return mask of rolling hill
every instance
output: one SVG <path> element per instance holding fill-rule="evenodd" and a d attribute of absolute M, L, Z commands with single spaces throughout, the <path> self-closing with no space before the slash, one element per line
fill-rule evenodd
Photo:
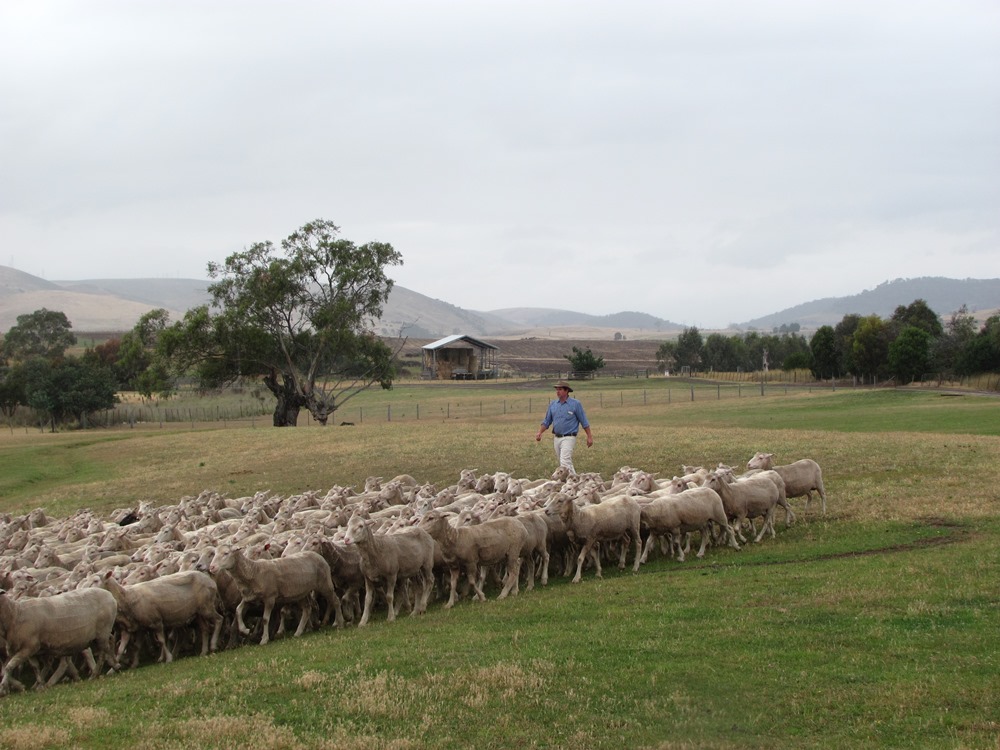
<path fill-rule="evenodd" d="M 682 331 L 684 326 L 640 312 L 628 311 L 602 316 L 548 308 L 511 308 L 489 311 L 469 311 L 397 285 L 393 289 L 380 320 L 375 323 L 376 332 L 384 336 L 431 340 L 456 333 L 503 339 L 547 338 L 564 340 L 665 339 Z M 141 315 L 155 308 L 165 308 L 176 321 L 186 310 L 208 302 L 207 279 L 100 279 L 51 282 L 6 266 L 0 266 L 0 333 L 15 325 L 17 316 L 42 308 L 64 311 L 77 332 L 112 332 L 130 330 Z M 955 279 L 927 277 L 889 281 L 855 295 L 815 300 L 740 324 L 739 330 L 768 330 L 797 322 L 806 333 L 822 325 L 835 325 L 847 314 L 891 316 L 896 307 L 922 299 L 945 320 L 963 304 L 981 320 L 1000 309 L 1000 279 Z"/>

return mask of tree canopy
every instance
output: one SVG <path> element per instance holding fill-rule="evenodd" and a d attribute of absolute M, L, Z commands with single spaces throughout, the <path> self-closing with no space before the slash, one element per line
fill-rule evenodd
<path fill-rule="evenodd" d="M 605 362 L 603 357 L 594 355 L 590 348 L 584 350 L 572 345 L 572 355 L 563 355 L 570 362 L 574 372 L 583 373 L 593 373 L 605 366 Z"/>
<path fill-rule="evenodd" d="M 51 360 L 62 357 L 67 349 L 78 342 L 71 330 L 72 326 L 64 312 L 42 308 L 31 313 L 19 315 L 16 324 L 3 337 L 2 353 L 5 358 L 15 361 L 24 361 L 36 356 Z"/>
<path fill-rule="evenodd" d="M 339 237 L 339 228 L 329 221 L 320 219 L 306 224 L 281 242 L 281 256 L 270 241 L 257 243 L 245 251 L 231 254 L 223 264 L 209 263 L 211 304 L 188 311 L 183 320 L 159 333 L 160 350 L 180 369 L 192 369 L 204 386 L 219 386 L 250 376 L 260 377 L 277 399 L 274 426 L 295 426 L 301 408 L 306 408 L 321 425 L 349 398 L 376 383 L 388 389 L 394 377 L 393 352 L 367 328 L 380 315 L 394 283 L 384 273 L 387 266 L 402 264 L 402 256 L 387 243 L 371 242 L 360 245 Z"/>

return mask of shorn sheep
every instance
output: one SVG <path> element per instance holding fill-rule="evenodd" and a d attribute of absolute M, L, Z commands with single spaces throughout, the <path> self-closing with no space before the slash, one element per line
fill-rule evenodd
<path fill-rule="evenodd" d="M 759 517 L 763 517 L 763 524 L 754 541 L 758 543 L 769 530 L 771 537 L 775 537 L 774 522 L 775 509 L 784 496 L 778 475 L 758 474 L 732 482 L 727 481 L 726 472 L 717 470 L 709 474 L 705 486 L 717 492 L 722 501 L 734 531 L 743 540 L 741 529 L 744 522 Z"/>
<path fill-rule="evenodd" d="M 109 571 L 102 580 L 100 585 L 111 592 L 118 605 L 116 621 L 122 632 L 117 655 L 120 660 L 133 635 L 150 630 L 160 647 L 159 661 L 169 663 L 174 657 L 166 638 L 168 629 L 183 627 L 194 621 L 198 624 L 202 643 L 201 656 L 216 650 L 224 618 L 219 610 L 219 592 L 215 581 L 206 573 L 192 570 L 158 577 L 149 581 L 127 586 L 120 585 Z"/>
<path fill-rule="evenodd" d="M 391 622 L 417 587 L 412 614 L 426 611 L 436 571 L 444 569 L 441 547 L 418 521 L 435 508 L 459 525 L 474 524 L 480 529 L 519 522 L 528 538 L 516 531 L 503 555 L 478 555 L 472 581 L 485 598 L 483 571 L 507 567 L 502 589 L 517 592 L 516 570 L 540 556 L 543 584 L 548 570 L 546 551 L 556 556 L 562 574 L 578 581 L 591 554 L 599 577 L 601 563 L 614 556 L 624 569 L 630 543 L 636 545 L 636 572 L 643 561 L 641 533 L 668 533 L 672 540 L 689 529 L 703 531 L 703 546 L 717 540 L 708 534 L 709 524 L 724 524 L 711 507 L 699 518 L 682 514 L 679 501 L 660 502 L 689 488 L 683 478 L 656 480 L 654 475 L 624 466 L 610 486 L 597 473 L 570 477 L 557 470 L 550 479 L 517 479 L 501 471 L 490 475 L 494 491 L 487 495 L 476 493 L 474 471 L 463 471 L 458 483 L 439 490 L 402 474 L 387 483 L 399 487 L 393 507 L 377 495 L 383 487 L 361 496 L 350 487 L 335 486 L 324 497 L 314 492 L 283 498 L 261 491 L 250 497 L 229 499 L 208 491 L 161 510 L 143 502 L 138 509 L 118 509 L 107 523 L 84 511 L 65 521 L 49 520 L 39 511 L 27 516 L 0 515 L 0 654 L 8 660 L 1 673 L 0 692 L 22 687 L 18 672 L 31 667 L 38 686 L 55 684 L 66 675 L 77 680 L 82 658 L 95 676 L 105 663 L 121 668 L 113 641 L 118 633 L 126 646 L 136 632 L 155 633 L 163 662 L 179 655 L 165 628 L 191 635 L 173 594 L 161 594 L 155 605 L 168 609 L 147 620 L 136 615 L 134 606 L 99 585 L 114 566 L 114 580 L 132 591 L 154 590 L 144 584 L 125 585 L 143 578 L 172 587 L 168 577 L 178 571 L 188 574 L 176 580 L 194 581 L 207 571 L 218 592 L 220 604 L 198 610 L 209 628 L 218 626 L 218 606 L 232 634 L 229 645 L 238 645 L 250 631 L 243 618 L 248 605 L 263 623 L 259 643 L 270 640 L 273 609 L 288 604 L 300 607 L 299 635 L 325 601 L 324 625 L 335 609 L 337 626 L 344 623 L 340 594 L 355 603 L 360 585 L 365 585 L 365 605 L 350 607 L 359 626 L 370 621 L 375 595 L 384 586 Z M 762 509 L 735 508 L 732 519 L 762 515 L 773 537 L 773 503 L 782 501 L 780 466 L 715 494 L 773 477 Z M 817 466 L 808 486 L 789 478 L 790 492 L 817 490 L 826 501 Z M 728 515 L 722 532 L 736 545 Z M 732 481 L 731 469 L 719 481 Z M 208 650 L 216 647 L 214 632 Z"/>
<path fill-rule="evenodd" d="M 822 502 L 822 513 L 826 514 L 826 494 L 823 482 L 821 469 L 818 463 L 811 459 L 801 459 L 790 464 L 782 465 L 774 465 L 774 453 L 757 452 L 747 463 L 747 470 L 774 470 L 781 476 L 785 483 L 785 493 L 787 498 L 806 496 L 804 512 L 808 510 L 813 490 L 817 492 Z"/>
<path fill-rule="evenodd" d="M 565 523 L 568 533 L 582 546 L 577 559 L 576 573 L 571 582 L 577 583 L 581 580 L 584 561 L 597 545 L 603 542 L 631 541 L 635 547 L 634 572 L 638 572 L 641 561 L 642 543 L 640 535 L 640 507 L 637 501 L 629 496 L 616 497 L 600 503 L 577 508 L 573 498 L 564 493 L 557 493 L 550 501 L 547 511 L 559 515 Z M 619 569 L 624 569 L 628 545 L 623 544 L 618 565 Z M 599 552 L 594 555 L 597 577 L 602 578 L 602 572 Z"/>
<path fill-rule="evenodd" d="M 388 610 L 388 621 L 393 621 L 396 615 L 395 602 L 395 590 L 397 582 L 415 577 L 421 581 L 421 591 L 411 614 L 421 614 L 426 611 L 434 580 L 433 575 L 435 542 L 423 528 L 412 527 L 391 533 L 376 533 L 372 521 L 355 514 L 349 519 L 343 541 L 349 545 L 356 545 L 361 555 L 361 565 L 365 578 L 365 604 L 358 626 L 363 627 L 369 622 L 374 604 L 375 593 L 380 582 L 384 583 Z"/>
<path fill-rule="evenodd" d="M 328 605 L 321 621 L 324 625 L 328 622 L 331 608 L 336 612 L 335 626 L 343 626 L 343 614 L 340 600 L 334 589 L 329 564 L 321 555 L 309 550 L 279 559 L 250 560 L 239 547 L 223 544 L 218 547 L 208 570 L 213 576 L 221 571 L 229 571 L 241 592 L 243 598 L 237 608 L 236 615 L 239 631 L 247 636 L 250 632 L 243 619 L 243 613 L 247 604 L 260 601 L 264 606 L 261 645 L 269 642 L 269 624 L 273 609 L 277 605 L 294 603 L 300 605 L 302 611 L 299 623 L 294 635 L 299 637 L 304 631 L 309 620 L 312 594 L 321 595 Z"/>
<path fill-rule="evenodd" d="M 694 487 L 676 494 L 659 497 L 641 507 L 641 523 L 649 532 L 641 560 L 645 562 L 658 535 L 669 535 L 672 546 L 678 547 L 678 561 L 684 562 L 684 551 L 681 541 L 682 535 L 694 531 L 701 532 L 701 546 L 696 555 L 699 559 L 704 556 L 705 550 L 711 536 L 712 524 L 717 524 L 727 538 L 729 545 L 736 549 L 740 549 L 733 530 L 728 521 L 722 500 L 717 492 L 707 487 Z"/>
<path fill-rule="evenodd" d="M 0 695 L 6 695 L 12 687 L 21 690 L 24 686 L 13 676 L 21 664 L 37 656 L 70 657 L 83 654 L 93 677 L 99 673 L 103 663 L 110 663 L 113 669 L 118 669 L 118 663 L 114 656 L 112 635 L 117 609 L 114 597 L 107 591 L 97 588 L 86 588 L 45 597 L 14 600 L 4 591 L 0 589 L 0 641 L 5 643 L 9 658 L 4 668 L 0 682 Z M 68 666 L 65 660 L 47 684 L 55 684 Z"/>
<path fill-rule="evenodd" d="M 506 566 L 502 590 L 497 598 L 502 599 L 512 593 L 517 594 L 522 552 L 528 542 L 528 531 L 519 520 L 509 517 L 498 517 L 476 525 L 456 527 L 449 524 L 449 517 L 439 511 L 430 511 L 419 524 L 440 544 L 444 563 L 450 570 L 450 595 L 445 607 L 450 609 L 457 601 L 457 584 L 463 571 L 475 592 L 475 600 L 487 601 L 482 587 L 487 567 L 503 562 Z"/>

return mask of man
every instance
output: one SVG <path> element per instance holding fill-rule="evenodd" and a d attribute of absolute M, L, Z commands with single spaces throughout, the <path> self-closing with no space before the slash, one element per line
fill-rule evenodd
<path fill-rule="evenodd" d="M 543 434 L 551 424 L 554 435 L 554 448 L 560 467 L 565 467 L 571 476 L 576 474 L 572 461 L 572 457 L 580 427 L 586 432 L 588 448 L 594 444 L 590 425 L 581 402 L 568 395 L 574 391 L 566 381 L 559 381 L 555 386 L 557 399 L 550 402 L 547 412 L 535 437 L 536 441 L 540 441 Z"/>

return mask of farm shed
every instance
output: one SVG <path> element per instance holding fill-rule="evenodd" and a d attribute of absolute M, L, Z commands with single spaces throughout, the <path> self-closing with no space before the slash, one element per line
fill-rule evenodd
<path fill-rule="evenodd" d="M 467 335 L 458 334 L 435 341 L 422 347 L 422 378 L 427 379 L 483 379 L 496 377 L 498 372 L 497 359 L 498 347 Z"/>

